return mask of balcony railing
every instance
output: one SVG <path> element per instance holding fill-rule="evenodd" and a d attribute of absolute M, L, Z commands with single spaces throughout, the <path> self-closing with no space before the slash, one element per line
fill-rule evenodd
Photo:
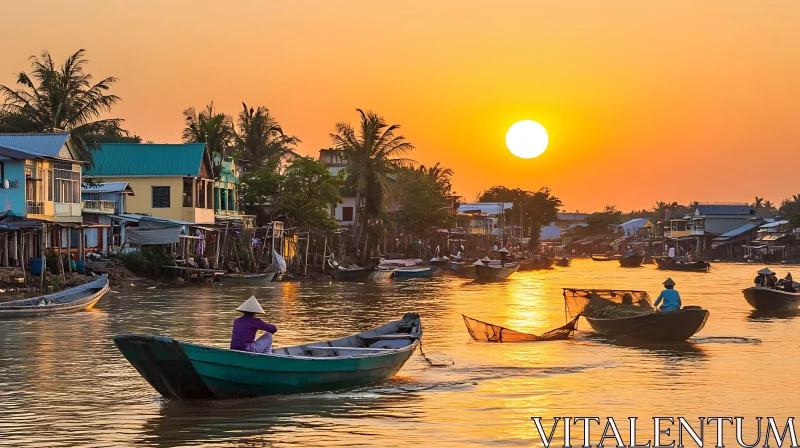
<path fill-rule="evenodd" d="M 44 203 L 35 201 L 26 201 L 26 210 L 28 215 L 44 215 Z"/>
<path fill-rule="evenodd" d="M 82 210 L 87 211 L 105 213 L 114 213 L 116 204 L 116 201 L 106 200 L 83 200 L 82 203 Z"/>
<path fill-rule="evenodd" d="M 692 229 L 691 230 L 691 235 L 696 236 L 702 236 L 705 234 L 704 229 L 703 227 L 696 227 Z"/>

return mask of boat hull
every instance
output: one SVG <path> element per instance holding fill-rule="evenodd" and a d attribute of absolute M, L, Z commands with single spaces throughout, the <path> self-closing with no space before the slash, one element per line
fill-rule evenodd
<path fill-rule="evenodd" d="M 620 259 L 622 257 L 616 257 L 596 256 L 592 255 L 591 258 L 594 261 L 602 262 L 615 261 Z"/>
<path fill-rule="evenodd" d="M 555 265 L 561 267 L 569 267 L 571 264 L 572 259 L 568 258 L 560 258 L 555 261 Z"/>
<path fill-rule="evenodd" d="M 402 269 L 398 269 L 394 271 L 394 278 L 399 279 L 427 278 L 433 276 L 438 270 L 438 268 L 425 268 L 421 269 L 410 269 L 406 270 Z"/>
<path fill-rule="evenodd" d="M 644 260 L 644 255 L 631 255 L 633 256 L 620 258 L 619 261 L 621 267 L 637 267 L 641 266 Z"/>
<path fill-rule="evenodd" d="M 800 308 L 800 293 L 791 293 L 775 289 L 762 287 L 752 287 L 743 290 L 744 297 L 748 304 L 756 310 L 761 311 L 771 311 L 794 310 Z"/>
<path fill-rule="evenodd" d="M 383 280 L 388 279 L 392 277 L 395 271 L 394 269 L 376 269 L 367 277 L 371 280 Z"/>
<path fill-rule="evenodd" d="M 700 261 L 687 263 L 678 263 L 671 259 L 657 259 L 655 261 L 659 270 L 687 271 L 685 272 L 708 272 L 710 268 L 710 263 L 704 261 Z"/>
<path fill-rule="evenodd" d="M 374 270 L 370 268 L 361 268 L 357 269 L 334 269 L 328 270 L 329 275 L 333 278 L 338 281 L 363 281 L 368 279 Z"/>
<path fill-rule="evenodd" d="M 515 264 L 511 267 L 496 267 L 481 265 L 475 265 L 475 273 L 478 280 L 486 282 L 501 281 L 505 280 L 515 273 L 519 269 L 519 265 Z"/>
<path fill-rule="evenodd" d="M 691 308 L 668 312 L 656 312 L 637 316 L 618 318 L 593 318 L 584 316 L 592 328 L 599 334 L 612 339 L 619 339 L 658 342 L 669 342 L 686 340 L 701 330 L 704 326 L 709 315 L 708 311 L 700 308 Z"/>
<path fill-rule="evenodd" d="M 410 317 L 358 335 L 341 339 L 380 338 L 379 329 L 398 328 L 397 325 L 411 325 L 417 332 L 401 338 L 389 333 L 382 339 L 389 339 L 388 343 L 404 340 L 409 344 L 396 349 L 350 348 L 350 355 L 341 354 L 348 351 L 348 346 L 330 344 L 338 341 L 275 349 L 272 354 L 255 354 L 187 343 L 164 337 L 140 335 L 118 335 L 113 339 L 118 349 L 155 390 L 166 398 L 187 400 L 236 398 L 284 394 L 307 393 L 345 389 L 364 386 L 384 381 L 395 375 L 415 351 L 423 334 L 418 315 L 405 315 Z M 308 355 L 315 352 L 319 344 L 334 351 L 337 356 Z M 292 349 L 301 351 L 291 356 Z"/>
<path fill-rule="evenodd" d="M 101 278 L 88 284 L 66 290 L 59 293 L 43 296 L 45 300 L 61 294 L 68 294 L 70 290 L 75 290 L 82 294 L 74 301 L 41 306 L 35 305 L 27 305 L 15 306 L 20 301 L 8 302 L 0 305 L 0 318 L 10 318 L 40 316 L 52 314 L 73 312 L 91 309 L 107 292 L 109 288 L 109 284 L 107 279 L 107 275 L 104 274 Z M 22 301 L 30 301 L 34 299 L 25 299 Z M 83 291 L 79 290 L 83 287 Z"/>
<path fill-rule="evenodd" d="M 247 274 L 235 276 L 223 276 L 223 281 L 228 281 L 241 283 L 256 284 L 263 284 L 270 283 L 276 277 L 276 272 L 266 272 L 268 273 L 251 274 Z"/>

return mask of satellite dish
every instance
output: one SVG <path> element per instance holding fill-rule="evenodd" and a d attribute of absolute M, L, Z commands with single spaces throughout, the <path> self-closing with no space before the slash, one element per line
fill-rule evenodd
<path fill-rule="evenodd" d="M 3 184 L 2 182 L 2 186 L 4 189 L 8 189 L 10 188 L 10 184 L 8 179 L 4 179 Z"/>

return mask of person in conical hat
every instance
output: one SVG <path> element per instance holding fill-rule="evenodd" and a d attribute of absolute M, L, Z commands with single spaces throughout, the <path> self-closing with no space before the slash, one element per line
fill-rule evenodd
<path fill-rule="evenodd" d="M 503 247 L 498 251 L 500 255 L 501 266 L 504 266 L 509 253 L 508 249 L 505 247 Z"/>
<path fill-rule="evenodd" d="M 681 301 L 679 293 L 674 289 L 675 283 L 670 277 L 663 283 L 665 288 L 658 297 L 654 305 L 658 310 L 664 312 L 673 311 L 677 311 L 681 309 Z M 663 303 L 659 309 L 659 305 L 663 300 Z"/>
<path fill-rule="evenodd" d="M 758 276 L 754 279 L 754 283 L 756 287 L 760 287 L 775 288 L 777 283 L 777 278 L 775 277 L 775 273 L 768 268 L 765 267 L 757 272 Z"/>
<path fill-rule="evenodd" d="M 230 348 L 231 350 L 246 351 L 254 353 L 272 353 L 273 334 L 277 332 L 277 328 L 273 325 L 263 321 L 255 316 L 257 314 L 264 314 L 265 312 L 255 297 L 252 296 L 239 306 L 236 310 L 244 314 L 234 321 L 233 326 Z M 255 337 L 258 330 L 266 332 L 257 339 Z"/>

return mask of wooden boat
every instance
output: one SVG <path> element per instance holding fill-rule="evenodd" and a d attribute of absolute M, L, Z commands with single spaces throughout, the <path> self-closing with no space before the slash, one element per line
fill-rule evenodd
<path fill-rule="evenodd" d="M 248 283 L 259 284 L 265 284 L 270 282 L 276 277 L 276 272 L 268 272 L 264 273 L 236 274 L 232 273 L 226 274 L 222 277 L 225 280 Z"/>
<path fill-rule="evenodd" d="M 654 258 L 659 270 L 665 270 L 699 272 L 708 272 L 711 264 L 705 261 L 685 262 L 677 262 L 673 259 L 661 257 L 663 258 Z"/>
<path fill-rule="evenodd" d="M 399 279 L 424 278 L 430 277 L 435 274 L 439 269 L 435 267 L 431 268 L 425 267 L 409 267 L 405 268 L 399 268 L 394 271 L 394 278 Z"/>
<path fill-rule="evenodd" d="M 564 258 L 559 258 L 555 260 L 555 265 L 561 267 L 569 267 L 571 264 L 572 259 L 571 258 L 563 257 Z"/>
<path fill-rule="evenodd" d="M 751 287 L 743 290 L 744 297 L 748 304 L 756 310 L 761 311 L 785 311 L 798 309 L 800 305 L 800 292 L 793 293 L 773 288 L 763 287 Z"/>
<path fill-rule="evenodd" d="M 365 268 L 359 267 L 349 268 L 343 267 L 329 260 L 328 259 L 326 272 L 334 279 L 340 281 L 363 281 L 367 280 L 375 269 L 373 268 Z"/>
<path fill-rule="evenodd" d="M 382 280 L 391 278 L 395 272 L 395 268 L 378 267 L 371 272 L 369 276 L 369 280 Z"/>
<path fill-rule="evenodd" d="M 354 388 L 384 381 L 395 375 L 415 351 L 422 337 L 422 328 L 419 314 L 407 313 L 401 319 L 368 331 L 338 339 L 276 349 L 270 354 L 258 354 L 187 343 L 164 337 L 125 334 L 114 337 L 114 341 L 120 351 L 157 392 L 166 398 L 183 399 L 220 399 L 285 394 L 307 393 Z"/>
<path fill-rule="evenodd" d="M 591 255 L 591 259 L 594 261 L 602 262 L 607 261 L 615 261 L 621 259 L 621 257 L 619 256 L 615 256 L 595 255 Z"/>
<path fill-rule="evenodd" d="M 475 265 L 475 271 L 477 279 L 484 282 L 499 281 L 505 280 L 516 272 L 519 268 L 519 263 L 507 263 L 503 266 L 496 264 L 487 265 L 483 264 L 479 264 Z"/>
<path fill-rule="evenodd" d="M 519 263 L 519 270 L 521 271 L 538 270 L 551 269 L 554 263 L 554 259 L 549 257 L 542 257 L 525 260 L 521 260 Z"/>
<path fill-rule="evenodd" d="M 709 315 L 707 310 L 694 306 L 685 306 L 681 310 L 664 312 L 654 310 L 646 292 L 638 291 L 565 289 L 564 296 L 569 310 L 572 315 L 582 314 L 592 328 L 599 334 L 611 339 L 656 342 L 665 342 L 684 341 L 700 331 L 704 326 Z"/>
<path fill-rule="evenodd" d="M 637 267 L 641 266 L 644 260 L 644 255 L 639 255 L 635 254 L 628 257 L 623 257 L 619 259 L 619 264 L 620 262 L 621 267 Z"/>
<path fill-rule="evenodd" d="M 653 264 L 655 263 L 654 258 L 650 255 L 646 255 L 645 254 L 644 259 L 642 264 Z"/>
<path fill-rule="evenodd" d="M 97 280 L 52 294 L 7 302 L 0 303 L 0 317 L 13 317 L 36 316 L 77 311 L 91 309 L 103 296 L 108 291 L 109 285 L 107 275 L 103 274 Z"/>

